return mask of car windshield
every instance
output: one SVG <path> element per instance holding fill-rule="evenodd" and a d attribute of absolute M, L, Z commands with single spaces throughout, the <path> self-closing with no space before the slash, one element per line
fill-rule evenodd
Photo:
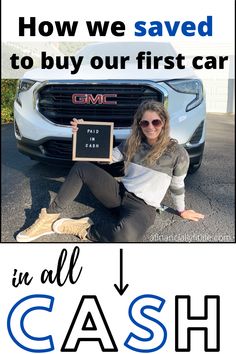
<path fill-rule="evenodd" d="M 82 48 L 76 53 L 75 57 L 83 56 L 83 63 L 85 64 L 89 63 L 90 59 L 95 56 L 99 56 L 103 58 L 106 56 L 112 57 L 115 56 L 121 57 L 122 56 L 130 56 L 129 63 L 135 62 L 138 54 L 141 51 L 147 52 L 147 51 L 151 52 L 151 56 L 171 56 L 176 57 L 176 52 L 170 43 L 162 42 L 158 43 L 152 42 L 115 42 L 117 43 L 109 42 L 104 43 L 89 44 Z"/>

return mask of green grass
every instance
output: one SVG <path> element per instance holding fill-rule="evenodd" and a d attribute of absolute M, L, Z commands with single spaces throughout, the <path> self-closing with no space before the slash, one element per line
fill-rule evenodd
<path fill-rule="evenodd" d="M 4 123 L 8 123 L 13 121 L 13 106 L 16 92 L 17 82 L 19 80 L 13 79 L 2 79 L 1 82 L 1 95 L 2 99 L 1 106 L 1 122 Z"/>

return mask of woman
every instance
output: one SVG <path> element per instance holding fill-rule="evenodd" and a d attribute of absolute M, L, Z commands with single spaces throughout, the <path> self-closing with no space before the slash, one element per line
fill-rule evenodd
<path fill-rule="evenodd" d="M 175 207 L 181 218 L 197 221 L 205 216 L 192 210 L 185 210 L 184 191 L 184 181 L 189 165 L 189 156 L 185 149 L 174 140 L 169 137 L 169 116 L 162 103 L 151 100 L 143 102 L 139 107 L 134 117 L 131 134 L 126 142 L 113 149 L 113 162 L 124 161 L 125 165 L 125 173 L 120 183 L 108 173 L 97 165 L 87 162 L 79 162 L 75 163 L 56 197 L 47 209 L 42 209 L 38 219 L 31 227 L 19 233 L 16 238 L 18 242 L 30 242 L 46 234 L 57 233 L 77 235 L 82 239 L 87 237 L 90 241 L 105 242 L 128 242 L 141 241 L 146 231 L 154 222 L 157 211 L 169 187 Z M 83 218 L 78 220 L 68 219 L 59 219 L 61 211 L 76 198 L 84 183 L 96 198 L 106 207 L 117 214 L 117 221 L 109 228 L 101 233 L 98 226 L 94 226 L 90 218 Z M 73 132 L 77 132 L 79 120 L 74 118 L 71 123 Z"/>

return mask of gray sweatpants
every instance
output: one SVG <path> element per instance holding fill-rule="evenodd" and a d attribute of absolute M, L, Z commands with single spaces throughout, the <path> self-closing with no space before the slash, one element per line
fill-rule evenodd
<path fill-rule="evenodd" d="M 90 231 L 92 239 L 102 242 L 141 242 L 146 231 L 154 222 L 156 214 L 155 208 L 147 204 L 141 199 L 126 190 L 124 186 L 108 173 L 98 166 L 88 162 L 76 162 L 70 171 L 68 176 L 59 191 L 59 192 L 47 210 L 48 213 L 59 213 L 70 203 L 75 199 L 84 183 L 92 193 L 103 205 L 109 209 L 117 211 L 117 221 L 112 224 L 110 228 L 105 230 L 102 235 L 99 231 L 99 227 L 93 226 Z"/>

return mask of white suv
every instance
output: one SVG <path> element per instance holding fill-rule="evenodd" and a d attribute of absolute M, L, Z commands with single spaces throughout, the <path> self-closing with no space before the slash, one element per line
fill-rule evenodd
<path fill-rule="evenodd" d="M 164 63 L 157 68 L 137 68 L 137 54 L 142 51 L 142 57 L 170 57 L 169 62 L 174 63 L 177 55 L 170 43 L 125 42 L 127 43 L 100 43 L 87 45 L 78 52 L 75 57 L 82 57 L 83 64 L 77 74 L 72 74 L 70 69 L 64 70 L 50 70 L 34 69 L 27 72 L 19 82 L 19 86 L 14 105 L 14 124 L 18 150 L 34 159 L 51 163 L 65 164 L 71 161 L 72 140 L 70 122 L 73 117 L 82 118 L 87 121 L 114 121 L 114 145 L 118 144 L 128 136 L 134 113 L 138 106 L 143 100 L 152 99 L 163 102 L 169 111 L 171 122 L 171 136 L 186 148 L 190 156 L 190 172 L 194 172 L 200 166 L 203 154 L 205 139 L 205 125 L 206 109 L 202 83 L 191 68 L 166 70 Z M 128 60 L 124 64 L 125 68 L 91 68 L 91 60 L 95 61 L 96 57 L 102 58 L 96 62 L 105 63 L 106 59 L 112 64 L 120 65 L 119 60 L 121 56 L 127 56 Z M 147 65 L 144 60 L 143 65 Z"/>

